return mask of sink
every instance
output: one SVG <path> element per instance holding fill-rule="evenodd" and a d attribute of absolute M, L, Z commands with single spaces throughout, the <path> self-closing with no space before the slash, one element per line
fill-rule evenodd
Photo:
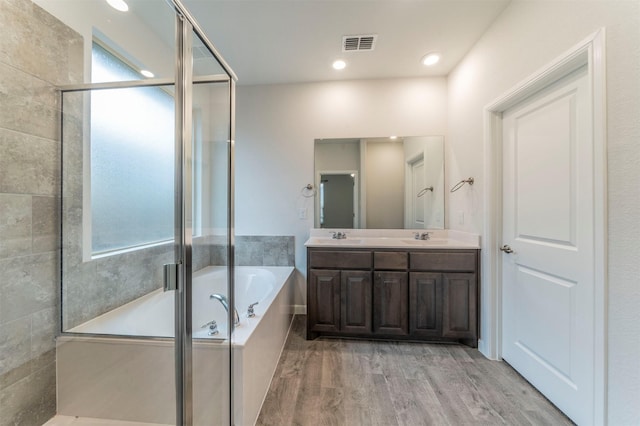
<path fill-rule="evenodd" d="M 416 245 L 420 246 L 431 245 L 439 245 L 446 244 L 448 240 L 444 239 L 432 239 L 426 240 L 406 239 L 402 239 L 401 242 L 408 245 Z"/>
<path fill-rule="evenodd" d="M 330 245 L 355 245 L 363 243 L 361 239 L 354 239 L 350 238 L 342 239 L 335 239 L 327 237 L 327 238 L 320 237 L 310 238 L 309 243 L 314 245 L 319 244 L 319 245 L 323 244 Z"/>

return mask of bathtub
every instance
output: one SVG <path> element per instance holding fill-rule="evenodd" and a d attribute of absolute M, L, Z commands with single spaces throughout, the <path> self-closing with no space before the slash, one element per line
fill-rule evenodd
<path fill-rule="evenodd" d="M 76 327 L 57 339 L 58 414 L 162 424 L 175 424 L 174 348 L 173 335 L 174 293 L 159 289 Z M 226 294 L 227 267 L 207 267 L 193 274 L 193 381 L 194 425 L 229 424 L 229 357 L 233 356 L 234 423 L 238 425 L 254 424 L 267 391 L 291 322 L 293 282 L 293 267 L 236 267 L 235 284 L 236 306 L 241 320 L 235 328 L 229 346 L 227 338 L 227 313 L 219 301 L 208 298 L 211 293 Z M 210 337 L 204 325 L 213 320 L 217 321 L 219 334 Z M 246 314 L 248 306 L 256 302 L 254 318 L 248 318 Z"/>

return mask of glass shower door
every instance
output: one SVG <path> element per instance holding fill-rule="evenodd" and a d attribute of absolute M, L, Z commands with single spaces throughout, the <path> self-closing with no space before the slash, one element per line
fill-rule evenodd
<path fill-rule="evenodd" d="M 163 265 L 175 262 L 178 252 L 174 239 L 174 85 L 131 85 L 127 83 L 117 87 L 95 86 L 90 89 L 63 91 L 62 247 L 61 251 L 62 307 L 61 311 L 63 336 L 58 339 L 58 413 L 67 415 L 168 424 L 174 424 L 176 419 L 175 382 L 174 293 L 163 289 Z"/>
<path fill-rule="evenodd" d="M 142 49 L 136 43 L 121 45 L 118 32 L 94 34 L 91 82 L 62 89 L 62 159 L 61 336 L 58 342 L 58 413 L 66 415 L 161 424 L 227 425 L 232 423 L 231 400 L 232 377 L 231 340 L 234 319 L 231 186 L 233 74 L 225 64 L 221 64 L 179 1 L 153 2 L 131 0 L 132 14 L 119 16 L 122 25 L 145 33 L 151 49 Z M 160 78 L 142 79 L 139 71 L 148 60 Z M 98 17 L 111 14 L 102 2 L 92 2 Z"/>

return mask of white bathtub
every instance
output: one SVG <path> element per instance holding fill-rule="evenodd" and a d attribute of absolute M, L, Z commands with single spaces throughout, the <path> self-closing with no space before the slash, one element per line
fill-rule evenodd
<path fill-rule="evenodd" d="M 166 424 L 175 424 L 174 361 L 173 328 L 174 294 L 160 289 L 69 330 L 74 335 L 64 335 L 58 338 L 57 356 L 58 382 L 58 414 Z M 195 273 L 193 279 L 193 295 L 194 425 L 228 424 L 229 346 L 233 355 L 234 423 L 238 425 L 251 425 L 255 422 L 275 368 L 291 322 L 293 267 L 237 267 L 235 279 L 236 304 L 241 322 L 235 327 L 230 346 L 227 338 L 227 314 L 220 302 L 209 298 L 212 293 L 226 294 L 226 267 L 208 267 Z M 200 327 L 214 319 L 218 322 L 219 335 L 209 337 L 207 329 Z M 255 307 L 255 318 L 246 318 L 247 307 L 253 302 L 260 302 Z"/>

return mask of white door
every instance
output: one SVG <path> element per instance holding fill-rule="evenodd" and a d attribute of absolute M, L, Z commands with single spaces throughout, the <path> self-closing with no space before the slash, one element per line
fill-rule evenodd
<path fill-rule="evenodd" d="M 586 65 L 503 113 L 503 243 L 508 246 L 502 255 L 503 309 L 502 357 L 569 417 L 579 425 L 593 424 L 594 419 L 594 292 L 595 286 L 594 263 L 594 198 L 593 139 L 591 131 L 591 105 Z"/>
<path fill-rule="evenodd" d="M 425 229 L 427 220 L 426 215 L 427 210 L 426 205 L 429 198 L 428 192 L 425 188 L 426 182 L 426 173 L 423 154 L 420 157 L 407 164 L 409 171 L 407 175 L 408 179 L 406 187 L 408 191 L 406 198 L 408 202 L 406 207 L 409 214 L 409 219 L 407 228 L 418 229 Z"/>

